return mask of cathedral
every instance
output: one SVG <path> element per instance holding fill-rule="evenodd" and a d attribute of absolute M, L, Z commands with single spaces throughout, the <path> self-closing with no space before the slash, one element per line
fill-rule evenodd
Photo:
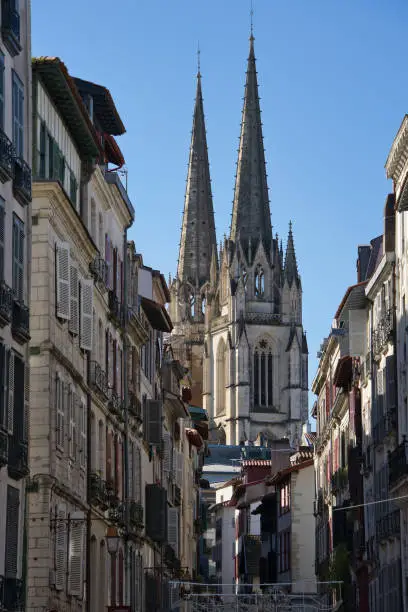
<path fill-rule="evenodd" d="M 253 37 L 251 32 L 230 235 L 217 247 L 204 114 L 200 69 L 197 75 L 197 86 L 177 273 L 170 286 L 171 294 L 170 312 L 174 327 L 170 340 L 175 355 L 189 369 L 193 405 L 203 407 L 207 412 L 210 423 L 211 441 L 232 445 L 253 442 L 265 444 L 272 440 L 289 439 L 294 445 L 300 440 L 303 425 L 308 418 L 308 348 L 302 324 L 302 287 L 296 259 L 292 229 L 290 224 L 285 253 L 272 229 Z"/>

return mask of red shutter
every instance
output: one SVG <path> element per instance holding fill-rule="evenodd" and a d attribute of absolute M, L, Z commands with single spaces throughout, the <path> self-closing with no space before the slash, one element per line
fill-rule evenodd
<path fill-rule="evenodd" d="M 112 481 L 112 436 L 107 427 L 106 432 L 106 480 L 108 481 Z"/>
<path fill-rule="evenodd" d="M 114 340 L 113 341 L 113 388 L 116 392 L 117 388 L 117 343 L 116 339 Z"/>
<path fill-rule="evenodd" d="M 121 548 L 119 551 L 118 565 L 119 563 L 118 572 L 118 604 L 119 606 L 123 605 L 124 582 L 124 558 L 123 551 Z"/>

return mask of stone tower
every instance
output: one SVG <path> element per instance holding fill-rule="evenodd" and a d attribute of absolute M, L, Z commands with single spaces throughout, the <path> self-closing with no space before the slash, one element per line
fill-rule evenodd
<path fill-rule="evenodd" d="M 202 375 L 205 310 L 211 274 L 216 279 L 218 272 L 217 248 L 207 145 L 200 70 L 198 70 L 196 94 L 184 208 L 177 274 L 171 284 L 171 296 L 170 313 L 174 326 L 171 342 L 176 357 L 189 369 L 192 387 L 192 405 L 202 406 Z"/>
<path fill-rule="evenodd" d="M 246 441 L 289 438 L 294 443 L 300 439 L 303 424 L 308 416 L 308 349 L 302 323 L 302 287 L 296 259 L 292 227 L 290 223 L 285 256 L 277 235 L 273 236 L 270 210 L 254 47 L 254 39 L 251 34 L 230 234 L 222 243 L 217 257 L 201 95 L 200 77 L 198 81 L 195 121 L 203 127 L 198 137 L 194 126 L 177 278 L 172 283 L 174 298 L 172 315 L 175 325 L 172 342 L 185 356 L 194 354 L 192 374 L 196 405 L 203 405 L 207 411 L 218 440 L 228 444 L 239 444 Z M 200 144 L 202 155 L 191 169 L 196 137 Z M 198 218 L 207 223 L 211 231 L 203 233 Z M 202 391 L 202 402 L 197 396 Z"/>

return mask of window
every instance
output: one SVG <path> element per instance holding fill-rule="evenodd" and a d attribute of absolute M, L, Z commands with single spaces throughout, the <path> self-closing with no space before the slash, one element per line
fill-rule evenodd
<path fill-rule="evenodd" d="M 12 288 L 13 288 L 14 297 L 22 303 L 24 300 L 24 223 L 13 213 L 13 284 Z"/>
<path fill-rule="evenodd" d="M 5 87 L 4 76 L 5 70 L 4 55 L 0 50 L 0 128 L 4 131 L 4 91 Z"/>
<path fill-rule="evenodd" d="M 7 487 L 7 511 L 6 520 L 5 565 L 5 578 L 16 578 L 18 570 L 18 545 L 20 502 L 20 490 L 14 487 L 9 485 Z"/>
<path fill-rule="evenodd" d="M 4 251 L 5 229 L 5 200 L 0 196 L 0 280 L 4 280 Z"/>
<path fill-rule="evenodd" d="M 290 482 L 288 481 L 281 485 L 279 489 L 280 507 L 280 515 L 284 514 L 290 511 L 291 504 L 290 495 Z"/>
<path fill-rule="evenodd" d="M 253 360 L 253 390 L 254 406 L 261 407 L 273 407 L 273 362 L 272 349 L 271 347 L 266 339 L 262 339 L 256 344 Z"/>
<path fill-rule="evenodd" d="M 91 202 L 91 231 L 90 231 L 92 239 L 93 239 L 95 243 L 97 242 L 96 227 L 96 205 L 94 200 L 92 197 Z"/>
<path fill-rule="evenodd" d="M 99 248 L 100 254 L 103 258 L 104 252 L 103 254 L 104 244 L 104 236 L 103 221 L 103 217 L 102 213 L 99 213 Z"/>
<path fill-rule="evenodd" d="M 70 170 L 70 198 L 72 203 L 76 208 L 77 200 L 77 191 L 78 187 L 76 178 L 72 170 Z"/>
<path fill-rule="evenodd" d="M 13 137 L 13 143 L 17 157 L 24 158 L 24 141 L 23 137 L 24 133 L 24 86 L 17 75 L 13 70 L 12 75 L 12 91 Z"/>
<path fill-rule="evenodd" d="M 46 148 L 47 140 L 46 125 L 44 121 L 40 122 L 39 147 L 38 173 L 39 178 L 46 178 Z"/>
<path fill-rule="evenodd" d="M 287 531 L 281 532 L 279 536 L 279 571 L 282 573 L 290 570 L 290 532 L 288 529 Z"/>
<path fill-rule="evenodd" d="M 189 296 L 189 309 L 191 318 L 194 318 L 195 312 L 195 297 L 193 293 L 192 292 Z"/>
<path fill-rule="evenodd" d="M 261 266 L 258 264 L 255 271 L 255 296 L 261 299 L 264 295 L 265 285 L 264 276 L 264 272 Z"/>

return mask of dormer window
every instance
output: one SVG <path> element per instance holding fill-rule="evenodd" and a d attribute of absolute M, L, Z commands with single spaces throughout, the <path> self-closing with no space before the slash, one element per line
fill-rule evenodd
<path fill-rule="evenodd" d="M 264 273 L 262 266 L 258 264 L 256 268 L 255 275 L 255 297 L 260 298 L 264 297 L 265 286 Z"/>

